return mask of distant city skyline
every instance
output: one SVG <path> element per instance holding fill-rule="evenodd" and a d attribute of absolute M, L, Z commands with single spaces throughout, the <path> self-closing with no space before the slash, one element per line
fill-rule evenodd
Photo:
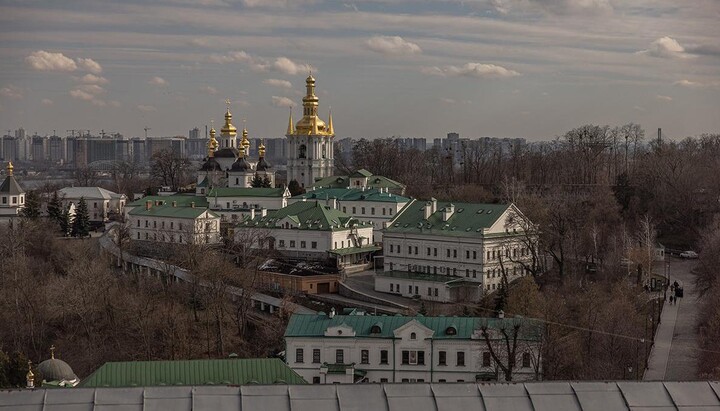
<path fill-rule="evenodd" d="M 661 126 L 665 138 L 677 139 L 702 133 L 720 133 L 720 45 L 720 3 L 714 0 L 679 2 L 667 0 L 509 0 L 441 1 L 386 0 L 343 2 L 320 0 L 244 0 L 78 1 L 58 2 L 29 0 L 0 2 L 0 126 L 3 134 L 23 126 L 27 133 L 66 135 L 70 128 L 143 137 L 147 126 L 153 136 L 188 135 L 188 130 L 198 126 L 201 137 L 212 119 L 221 124 L 226 98 L 230 98 L 236 126 L 245 120 L 252 139 L 284 136 L 290 105 L 297 121 L 307 73 L 311 68 L 317 80 L 321 117 L 326 119 L 331 105 L 337 137 L 418 137 L 430 140 L 457 131 L 461 137 L 523 137 L 529 141 L 548 140 L 582 124 L 642 124 L 649 140 Z"/>

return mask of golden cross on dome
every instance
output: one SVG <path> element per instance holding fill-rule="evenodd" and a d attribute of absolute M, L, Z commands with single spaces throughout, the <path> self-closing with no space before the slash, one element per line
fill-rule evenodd
<path fill-rule="evenodd" d="M 50 348 L 51 354 L 51 358 L 53 359 L 55 358 L 54 354 L 55 350 L 55 346 L 53 345 L 52 344 Z"/>
<path fill-rule="evenodd" d="M 225 101 L 226 104 L 229 109 L 229 106 L 231 102 L 229 98 L 226 98 Z"/>

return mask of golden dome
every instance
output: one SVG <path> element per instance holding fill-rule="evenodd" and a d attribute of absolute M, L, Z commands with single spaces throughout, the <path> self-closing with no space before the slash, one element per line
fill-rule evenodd
<path fill-rule="evenodd" d="M 232 115 L 228 106 L 225 116 L 225 123 L 222 129 L 221 128 L 221 133 L 226 134 L 236 135 L 237 131 L 236 127 L 232 124 L 231 119 L 232 121 Z"/>
<path fill-rule="evenodd" d="M 295 128 L 298 134 L 328 134 L 327 129 L 327 125 L 323 120 L 316 116 L 305 116 L 298 121 Z M 315 129 L 314 127 L 318 127 Z"/>

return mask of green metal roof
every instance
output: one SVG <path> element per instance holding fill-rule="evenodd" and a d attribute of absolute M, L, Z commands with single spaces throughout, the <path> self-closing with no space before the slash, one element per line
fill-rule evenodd
<path fill-rule="evenodd" d="M 341 201 L 359 201 L 378 202 L 401 203 L 406 203 L 411 200 L 406 197 L 386 192 L 381 193 L 379 189 L 372 188 L 364 190 L 356 188 L 318 188 L 292 198 L 318 199 L 325 200 L 335 198 Z"/>
<path fill-rule="evenodd" d="M 369 171 L 365 169 L 360 169 L 352 173 L 351 177 L 356 177 L 354 178 L 361 177 L 369 177 L 373 175 L 372 172 Z"/>
<path fill-rule="evenodd" d="M 281 360 L 276 358 L 250 359 L 223 359 L 162 361 L 107 362 L 79 384 L 80 387 L 120 387 L 153 386 L 216 385 L 237 385 L 253 383 L 262 384 L 284 383 L 289 384 L 307 384 L 304 380 Z"/>
<path fill-rule="evenodd" d="M 356 226 L 362 227 L 371 225 L 372 224 L 354 218 L 343 212 L 313 201 L 299 201 L 281 209 L 269 213 L 264 217 L 258 216 L 252 220 L 247 220 L 241 223 L 240 226 L 265 228 L 275 228 L 275 224 L 281 220 L 287 218 L 300 225 L 294 229 L 308 230 L 333 231 L 346 230 L 351 227 Z"/>
<path fill-rule="evenodd" d="M 215 188 L 209 191 L 208 197 L 260 197 L 282 197 L 285 191 L 285 188 L 257 188 L 235 187 L 228 187 L 224 188 Z"/>
<path fill-rule="evenodd" d="M 176 203 L 177 207 L 190 207 L 193 201 L 195 204 L 196 208 L 208 208 L 208 202 L 204 196 L 197 196 L 193 194 L 191 195 L 181 195 L 159 196 L 147 196 L 137 200 L 135 200 L 127 204 L 126 207 L 134 207 L 145 206 L 146 201 L 152 201 L 154 205 L 156 201 L 161 201 L 165 204 L 171 205 L 174 200 Z"/>
<path fill-rule="evenodd" d="M 382 249 L 382 247 L 374 246 L 367 246 L 363 247 L 354 247 L 346 248 L 331 250 L 328 252 L 331 254 L 342 255 L 340 256 L 348 255 L 357 254 L 365 252 L 370 252 L 377 251 Z"/>
<path fill-rule="evenodd" d="M 419 234 L 458 237 L 483 237 L 483 229 L 489 229 L 511 205 L 503 204 L 461 203 L 438 202 L 436 212 L 432 214 L 425 220 L 424 215 L 424 209 L 426 202 L 415 200 L 409 203 L 391 220 L 389 226 L 383 231 L 387 233 L 415 233 Z M 454 212 L 447 221 L 443 221 L 443 210 L 451 204 L 454 206 Z"/>
<path fill-rule="evenodd" d="M 202 214 L 207 211 L 210 217 L 218 217 L 216 214 L 206 208 L 194 207 L 174 207 L 170 205 L 165 205 L 157 206 L 153 205 L 150 209 L 146 209 L 144 206 L 135 208 L 129 212 L 130 215 L 137 216 L 142 216 L 163 217 L 172 218 L 193 219 L 197 218 Z"/>
<path fill-rule="evenodd" d="M 426 327 L 434 331 L 433 339 L 470 339 L 475 331 L 481 329 L 485 324 L 489 328 L 498 330 L 502 327 L 510 328 L 519 322 L 521 323 L 519 339 L 538 342 L 542 337 L 543 325 L 538 320 L 523 318 L 512 318 L 454 317 L 394 316 L 362 315 L 336 315 L 332 318 L 324 314 L 292 314 L 285 332 L 285 337 L 324 337 L 327 328 L 343 325 L 351 328 L 356 332 L 356 337 L 379 338 L 394 338 L 394 331 L 409 322 L 415 320 Z M 370 333 L 373 325 L 380 325 L 380 333 Z M 445 332 L 451 325 L 457 332 L 453 335 L 449 335 Z"/>
<path fill-rule="evenodd" d="M 313 183 L 313 187 L 343 188 L 347 188 L 350 184 L 350 178 L 367 178 L 367 186 L 375 188 L 384 188 L 404 190 L 406 187 L 404 184 L 383 176 L 374 175 L 366 170 L 363 170 L 371 175 L 360 175 L 354 174 L 351 176 L 346 175 L 334 176 L 330 176 L 317 180 Z M 362 170 L 359 171 L 355 173 L 358 173 Z"/>

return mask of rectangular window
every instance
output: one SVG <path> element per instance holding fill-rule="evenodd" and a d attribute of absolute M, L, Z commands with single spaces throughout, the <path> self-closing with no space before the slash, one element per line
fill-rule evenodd
<path fill-rule="evenodd" d="M 321 361 L 321 353 L 320 349 L 313 349 L 313 363 L 320 363 Z"/>
<path fill-rule="evenodd" d="M 317 249 L 317 243 L 318 242 L 314 241 L 312 242 L 311 243 L 311 248 L 313 249 Z"/>
<path fill-rule="evenodd" d="M 432 289 L 433 288 L 429 287 L 427 289 L 427 294 L 428 296 L 432 296 Z"/>
<path fill-rule="evenodd" d="M 410 246 L 408 246 L 408 253 L 409 255 L 412 254 L 412 247 Z"/>
<path fill-rule="evenodd" d="M 477 274 L 475 269 L 473 269 L 473 278 L 477 278 Z"/>
<path fill-rule="evenodd" d="M 415 245 L 414 250 L 415 255 L 418 255 L 418 247 L 416 246 Z"/>
<path fill-rule="evenodd" d="M 461 351 L 459 352 L 457 352 L 457 358 L 456 365 L 459 366 L 464 366 L 465 364 L 465 353 Z"/>
<path fill-rule="evenodd" d="M 424 365 L 425 363 L 424 358 L 425 360 L 424 351 L 417 351 L 417 364 L 420 365 Z"/>
<path fill-rule="evenodd" d="M 394 284 L 391 283 L 390 286 L 390 292 L 393 292 L 394 290 Z"/>
<path fill-rule="evenodd" d="M 470 259 L 470 251 L 468 250 L 466 250 L 466 259 Z"/>
<path fill-rule="evenodd" d="M 490 352 L 483 352 L 482 357 L 482 366 L 485 367 L 490 367 L 491 365 L 491 356 Z"/>
<path fill-rule="evenodd" d="M 300 247 L 301 248 L 305 249 L 306 247 L 306 241 L 301 241 L 300 244 L 301 244 Z"/>
<path fill-rule="evenodd" d="M 531 358 L 530 353 L 526 353 L 523 353 L 522 360 L 522 367 L 525 368 L 529 368 L 531 365 Z"/>
<path fill-rule="evenodd" d="M 454 249 L 453 252 L 453 257 L 456 258 L 457 258 L 457 249 Z"/>
<path fill-rule="evenodd" d="M 375 209 L 373 206 L 371 209 L 371 215 L 375 215 Z"/>
<path fill-rule="evenodd" d="M 361 364 L 369 364 L 369 351 L 367 350 L 361 350 Z"/>
<path fill-rule="evenodd" d="M 344 351 L 341 349 L 337 349 L 336 352 L 336 364 L 344 364 Z"/>
<path fill-rule="evenodd" d="M 382 215 L 386 215 L 386 210 L 383 206 L 382 211 Z"/>
<path fill-rule="evenodd" d="M 149 220 L 145 220 L 145 228 L 148 228 L 149 226 Z"/>
<path fill-rule="evenodd" d="M 389 209 L 389 215 L 393 215 L 393 210 L 391 209 Z"/>
<path fill-rule="evenodd" d="M 284 248 L 285 246 L 285 240 L 279 240 L 279 247 Z"/>
<path fill-rule="evenodd" d="M 446 362 L 446 351 L 439 351 L 438 354 L 438 365 L 447 365 Z"/>
<path fill-rule="evenodd" d="M 137 239 L 140 240 L 140 232 L 138 232 L 137 235 Z"/>
<path fill-rule="evenodd" d="M 388 382 L 388 378 L 381 378 L 380 381 L 382 383 L 386 383 Z"/>
<path fill-rule="evenodd" d="M 437 297 L 438 297 L 438 288 L 435 288 L 434 291 L 434 296 Z"/>
<path fill-rule="evenodd" d="M 295 246 L 295 242 L 294 240 L 290 240 L 290 248 L 294 248 Z"/>
<path fill-rule="evenodd" d="M 427 247 L 427 256 L 430 256 L 431 254 L 430 247 Z"/>
<path fill-rule="evenodd" d="M 445 250 L 448 252 L 446 253 L 448 258 L 450 257 L 450 253 L 451 253 L 450 249 Z"/>
<path fill-rule="evenodd" d="M 434 247 L 433 256 L 437 257 L 437 248 L 435 248 Z"/>
<path fill-rule="evenodd" d="M 296 351 L 296 357 L 295 362 L 298 363 L 303 363 L 304 361 L 304 352 L 302 348 L 297 348 Z"/>
<path fill-rule="evenodd" d="M 412 285 L 409 285 L 408 288 L 408 293 L 411 294 L 412 294 Z"/>
<path fill-rule="evenodd" d="M 356 207 L 352 207 L 352 213 L 355 214 L 356 214 Z"/>
<path fill-rule="evenodd" d="M 314 378 L 313 376 L 313 384 L 320 384 L 321 380 L 319 376 L 315 376 Z"/>
<path fill-rule="evenodd" d="M 388 351 L 386 350 L 381 350 L 380 353 L 380 364 L 388 364 Z"/>
<path fill-rule="evenodd" d="M 477 258 L 477 251 L 473 251 L 473 259 L 476 260 Z"/>
<path fill-rule="evenodd" d="M 342 207 L 344 208 L 342 209 L 345 214 L 347 212 L 346 207 Z"/>
<path fill-rule="evenodd" d="M 174 229 L 174 222 L 170 222 L 170 228 L 173 229 Z"/>
<path fill-rule="evenodd" d="M 364 215 L 365 215 L 365 207 L 362 207 L 361 210 L 361 214 Z"/>
<path fill-rule="evenodd" d="M 137 223 L 137 227 L 140 227 L 140 221 L 138 218 Z"/>
<path fill-rule="evenodd" d="M 486 260 L 490 260 L 490 251 L 487 251 L 487 253 Z"/>
<path fill-rule="evenodd" d="M 469 277 L 469 269 L 466 269 L 466 277 Z"/>
<path fill-rule="evenodd" d="M 98 208 L 97 203 L 98 202 L 94 202 L 93 204 L 93 208 L 97 209 Z"/>
<path fill-rule="evenodd" d="M 153 228 L 157 228 L 157 221 L 153 221 Z"/>

